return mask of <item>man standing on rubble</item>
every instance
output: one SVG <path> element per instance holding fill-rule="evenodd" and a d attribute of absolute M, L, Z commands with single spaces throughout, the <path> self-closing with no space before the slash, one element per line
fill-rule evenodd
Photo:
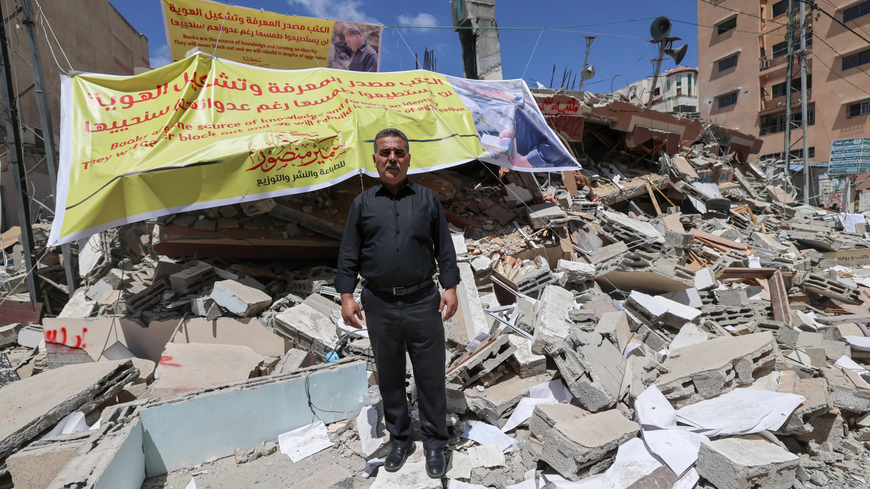
<path fill-rule="evenodd" d="M 376 135 L 373 159 L 380 177 L 380 184 L 363 192 L 354 201 L 349 214 L 339 254 L 335 286 L 342 299 L 342 317 L 350 325 L 361 329 L 362 313 L 352 294 L 356 286 L 358 273 L 366 280 L 360 298 L 368 317 L 367 326 L 376 363 L 380 393 L 383 400 L 386 427 L 391 436 L 391 449 L 385 460 L 385 471 L 397 472 L 414 451 L 413 432 L 406 394 L 406 351 L 411 360 L 416 385 L 427 471 L 431 478 L 442 478 L 446 471 L 445 449 L 447 444 L 445 367 L 446 357 L 443 322 L 449 319 L 456 313 L 458 301 L 455 289 L 460 280 L 454 248 L 440 201 L 434 191 L 406 180 L 411 158 L 407 137 L 398 129 L 383 129 Z M 439 281 L 444 290 L 441 296 L 433 280 L 438 260 Z"/>

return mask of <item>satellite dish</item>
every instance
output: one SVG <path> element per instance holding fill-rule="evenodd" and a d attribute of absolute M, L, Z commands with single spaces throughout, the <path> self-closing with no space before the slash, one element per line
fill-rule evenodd
<path fill-rule="evenodd" d="M 670 32 L 672 23 L 667 17 L 663 16 L 656 18 L 650 28 L 650 33 L 652 38 L 656 41 L 660 41 L 666 38 Z"/>
<path fill-rule="evenodd" d="M 589 65 L 588 67 L 583 70 L 582 69 L 581 76 L 582 78 L 587 80 L 593 78 L 595 75 L 595 70 L 593 66 Z"/>
<path fill-rule="evenodd" d="M 681 61 L 684 57 L 687 51 L 687 45 L 684 45 L 676 49 L 668 49 L 663 51 L 674 60 L 675 64 L 679 65 Z"/>

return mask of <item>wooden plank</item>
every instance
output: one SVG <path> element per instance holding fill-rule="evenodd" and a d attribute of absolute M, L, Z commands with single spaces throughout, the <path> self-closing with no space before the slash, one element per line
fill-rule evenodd
<path fill-rule="evenodd" d="M 573 171 L 562 171 L 561 173 L 564 186 L 569 193 L 571 197 L 577 197 L 578 193 L 578 190 L 575 177 Z"/>
<path fill-rule="evenodd" d="M 0 319 L 3 325 L 18 323 L 23 325 L 36 324 L 40 323 L 41 316 L 43 307 L 43 303 L 26 302 L 7 300 L 0 305 Z"/>
<path fill-rule="evenodd" d="M 656 211 L 656 216 L 658 216 L 662 215 L 662 212 L 653 190 L 651 185 L 648 183 L 646 186 L 647 191 L 651 199 L 653 204 Z"/>
<path fill-rule="evenodd" d="M 776 270 L 769 279 L 769 291 L 773 310 L 774 320 L 786 323 L 792 325 L 792 317 L 790 313 L 790 309 L 787 292 L 782 274 L 779 270 Z"/>
<path fill-rule="evenodd" d="M 0 236 L 0 242 L 2 242 L 2 246 L 5 250 L 11 248 L 14 244 L 18 243 L 19 237 L 21 233 L 19 226 L 14 226 L 4 232 Z"/>
<path fill-rule="evenodd" d="M 751 247 L 708 233 L 697 229 L 693 229 L 688 232 L 698 238 L 702 238 L 707 241 L 714 243 L 720 246 L 737 250 L 748 252 L 751 248 Z"/>

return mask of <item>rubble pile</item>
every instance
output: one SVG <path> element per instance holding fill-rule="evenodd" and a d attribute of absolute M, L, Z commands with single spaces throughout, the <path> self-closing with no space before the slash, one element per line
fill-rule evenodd
<path fill-rule="evenodd" d="M 368 334 L 343 323 L 331 267 L 351 201 L 368 179 L 301 195 L 173 215 L 95 235 L 79 246 L 78 264 L 83 283 L 61 309 L 53 294 L 29 321 L 7 322 L 0 311 L 0 412 L 11 413 L 0 422 L 0 487 L 106 487 L 122 473 L 143 488 L 184 487 L 193 479 L 201 487 L 242 487 L 255 477 L 264 484 L 306 487 L 507 488 L 580 487 L 777 488 L 866 487 L 870 480 L 870 268 L 868 226 L 824 209 L 799 204 L 713 143 L 699 143 L 673 151 L 587 153 L 583 171 L 562 174 L 496 173 L 480 166 L 411 177 L 440 195 L 450 225 L 461 274 L 458 314 L 446 322 L 448 421 L 452 436 L 447 481 L 427 479 L 420 449 L 397 474 L 378 469 L 389 446 Z M 0 310 L 22 303 L 20 259 L 6 262 Z M 49 278 L 63 269 L 51 261 L 40 262 L 39 273 Z M 409 365 L 407 394 L 415 416 L 416 388 Z M 281 244 L 288 256 L 270 255 Z M 307 259 L 292 259 L 294 248 Z"/>

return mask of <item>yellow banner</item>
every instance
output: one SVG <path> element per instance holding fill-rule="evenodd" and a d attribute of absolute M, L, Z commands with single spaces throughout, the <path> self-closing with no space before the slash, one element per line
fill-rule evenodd
<path fill-rule="evenodd" d="M 207 54 L 255 66 L 277 69 L 300 69 L 321 67 L 373 72 L 379 71 L 380 49 L 382 26 L 370 24 L 293 16 L 202 0 L 161 0 L 167 33 L 167 39 L 173 60 L 183 60 L 190 49 L 200 48 Z"/>
<path fill-rule="evenodd" d="M 470 112 L 445 76 L 430 72 L 367 73 L 322 69 L 295 71 L 269 70 L 198 55 L 134 77 L 83 75 L 64 78 L 62 86 L 62 135 L 57 211 L 49 240 L 56 245 L 123 224 L 167 214 L 308 191 L 332 185 L 361 172 L 377 176 L 371 157 L 374 135 L 385 127 L 401 128 L 411 141 L 412 173 L 450 166 L 485 156 Z"/>

